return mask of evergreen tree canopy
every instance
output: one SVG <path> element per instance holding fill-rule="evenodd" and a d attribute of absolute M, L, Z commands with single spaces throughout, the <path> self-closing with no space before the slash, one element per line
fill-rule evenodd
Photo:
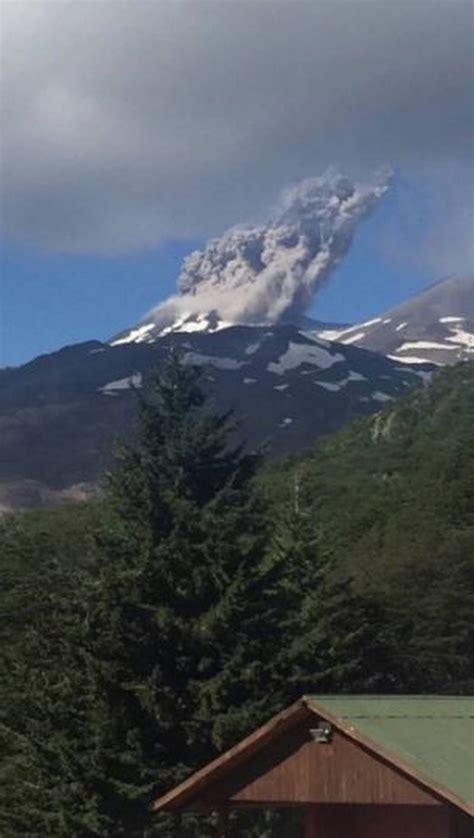
<path fill-rule="evenodd" d="M 0 520 L 0 558 L 2 579 L 0 637 L 0 669 L 2 676 L 0 715 L 0 834 L 6 838 L 22 835 L 40 838 L 44 836 L 88 836 L 109 834 L 110 822 L 103 816 L 100 786 L 104 769 L 102 753 L 109 722 L 109 713 L 97 680 L 94 661 L 88 653 L 86 623 L 89 570 L 93 542 L 92 531 L 104 514 L 103 506 L 90 504 Z"/>
<path fill-rule="evenodd" d="M 359 420 L 318 443 L 311 451 L 290 461 L 269 466 L 263 480 L 276 519 L 290 503 L 296 473 L 305 498 L 306 512 L 313 526 L 317 523 L 320 541 L 326 553 L 334 557 L 334 567 L 343 583 L 352 577 L 355 590 L 374 601 L 384 614 L 380 639 L 383 646 L 392 648 L 391 676 L 387 688 L 402 692 L 447 692 L 472 691 L 474 684 L 474 638 L 472 628 L 474 552 L 474 364 L 467 363 L 438 371 L 429 386 L 418 390 L 371 418 Z"/>
<path fill-rule="evenodd" d="M 301 693 L 306 691 L 469 692 L 474 686 L 473 586 L 474 526 L 474 364 L 438 372 L 431 384 L 372 417 L 352 424 L 302 456 L 266 468 L 256 481 L 259 459 L 232 446 L 233 418 L 213 412 L 201 391 L 198 373 L 175 357 L 138 396 L 139 426 L 135 446 L 120 448 L 104 502 L 0 519 L 1 614 L 0 663 L 4 677 L 1 708 L 0 829 L 2 836 L 147 836 L 201 838 L 213 834 L 210 821 L 191 817 L 153 821 L 147 808 L 150 799 L 244 735 Z M 292 834 L 292 826 L 272 812 L 257 821 L 237 812 L 231 822 L 238 835 L 254 838 Z"/>
<path fill-rule="evenodd" d="M 198 373 L 175 356 L 140 397 L 138 442 L 134 448 L 122 447 L 109 484 L 109 497 L 115 514 L 112 526 L 100 535 L 101 562 L 97 597 L 90 616 L 96 658 L 104 662 L 103 676 L 118 727 L 121 751 L 114 754 L 106 775 L 110 778 L 112 809 L 121 812 L 127 830 L 147 817 L 144 803 L 158 787 L 168 787 L 192 767 L 206 760 L 213 749 L 244 730 L 268 657 L 262 648 L 270 642 L 268 632 L 264 631 L 264 558 L 268 536 L 265 510 L 252 484 L 259 459 L 229 445 L 232 417 L 208 411 L 198 383 Z"/>

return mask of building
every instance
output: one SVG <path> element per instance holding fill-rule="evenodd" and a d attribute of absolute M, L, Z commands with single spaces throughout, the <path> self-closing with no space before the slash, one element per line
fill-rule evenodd
<path fill-rule="evenodd" d="M 298 701 L 155 802 L 155 811 L 219 811 L 219 836 L 225 836 L 228 813 L 235 808 L 302 807 L 305 838 L 404 838 L 471 838 L 474 834 L 474 697 L 416 696 L 307 696 Z"/>

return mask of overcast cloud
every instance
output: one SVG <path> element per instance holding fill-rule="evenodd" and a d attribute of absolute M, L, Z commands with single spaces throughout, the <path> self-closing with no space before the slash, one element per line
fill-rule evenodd
<path fill-rule="evenodd" d="M 170 238 L 209 237 L 238 221 L 256 220 L 283 187 L 301 178 L 319 174 L 331 163 L 359 178 L 385 164 L 423 178 L 428 190 L 446 182 L 446 172 L 455 172 L 449 188 L 460 196 L 450 214 L 464 219 L 473 199 L 469 168 L 472 145 L 472 3 L 459 0 L 326 0 L 278 2 L 274 0 L 170 0 L 88 0 L 6 0 L 2 7 L 2 224 L 6 235 L 52 250 L 118 252 L 158 244 Z"/>

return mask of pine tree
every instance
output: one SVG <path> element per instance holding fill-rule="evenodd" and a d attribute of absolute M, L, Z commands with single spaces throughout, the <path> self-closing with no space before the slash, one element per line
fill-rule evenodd
<path fill-rule="evenodd" d="M 0 711 L 0 833 L 7 838 L 19 835 L 61 837 L 67 835 L 108 836 L 111 824 L 101 811 L 100 786 L 105 767 L 101 760 L 109 724 L 108 709 L 99 690 L 94 661 L 87 653 L 85 625 L 87 594 L 87 529 L 95 515 L 87 510 L 78 508 L 3 521 L 0 530 L 0 551 L 3 587 L 1 600 L 0 667 L 2 674 L 2 701 Z M 76 565 L 74 552 L 84 550 L 83 564 Z"/>
<path fill-rule="evenodd" d="M 296 469 L 293 475 L 292 493 L 276 527 L 273 540 L 274 563 L 281 569 L 277 574 L 276 611 L 280 615 L 281 651 L 278 662 L 278 682 L 286 685 L 287 700 L 293 700 L 302 694 L 310 692 L 343 692 L 374 691 L 382 687 L 388 689 L 393 679 L 388 646 L 379 634 L 383 619 L 381 608 L 367 596 L 355 593 L 350 577 L 340 575 L 337 558 L 325 544 L 325 535 L 317 516 L 317 507 L 309 504 L 301 470 Z"/>
<path fill-rule="evenodd" d="M 191 769 L 205 762 L 215 749 L 255 724 L 254 712 L 260 703 L 265 716 L 262 682 L 268 657 L 261 648 L 273 634 L 263 630 L 265 575 L 263 559 L 268 535 L 264 507 L 253 485 L 258 459 L 228 442 L 235 425 L 230 415 L 209 411 L 199 385 L 199 373 L 174 356 L 140 398 L 140 423 L 136 446 L 121 448 L 116 469 L 109 481 L 109 497 L 115 513 L 115 524 L 102 534 L 99 547 L 103 557 L 97 580 L 97 595 L 89 618 L 95 656 L 101 661 L 103 683 L 115 719 L 117 742 L 108 759 L 105 804 L 127 835 L 142 834 L 148 819 L 146 804 L 157 790 L 169 787 Z M 159 835 L 168 834 L 162 826 Z"/>
<path fill-rule="evenodd" d="M 472 617 L 474 374 L 470 364 L 438 373 L 432 387 L 419 391 L 375 420 L 363 420 L 321 443 L 312 455 L 271 467 L 259 482 L 265 489 L 265 505 L 255 488 L 256 459 L 231 446 L 233 419 L 210 411 L 194 371 L 174 360 L 139 399 L 141 420 L 136 446 L 121 449 L 106 503 L 46 511 L 0 521 L 1 610 L 0 667 L 5 674 L 0 712 L 0 833 L 8 838 L 21 834 L 34 836 L 211 836 L 211 822 L 191 817 L 151 824 L 146 801 L 252 729 L 304 691 L 472 691 L 474 665 Z M 293 834 L 294 828 L 269 813 L 252 826 L 237 812 L 231 824 L 242 837 Z"/>

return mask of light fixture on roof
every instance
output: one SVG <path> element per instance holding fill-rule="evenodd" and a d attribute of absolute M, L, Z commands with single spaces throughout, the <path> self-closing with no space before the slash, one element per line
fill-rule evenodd
<path fill-rule="evenodd" d="M 314 742 L 318 744 L 326 744 L 330 742 L 332 738 L 332 732 L 333 732 L 331 723 L 327 721 L 320 721 L 317 727 L 310 729 L 310 734 Z"/>

